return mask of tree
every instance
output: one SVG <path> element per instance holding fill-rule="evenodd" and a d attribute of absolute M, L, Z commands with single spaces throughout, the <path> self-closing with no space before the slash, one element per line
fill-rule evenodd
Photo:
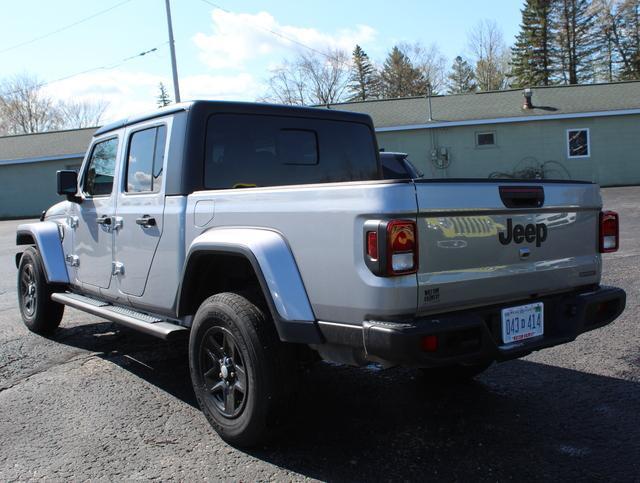
<path fill-rule="evenodd" d="M 482 91 L 498 90 L 506 87 L 507 83 L 507 76 L 509 72 L 508 55 L 501 30 L 495 21 L 483 20 L 478 23 L 468 34 L 468 43 L 469 49 L 473 55 L 474 66 L 475 66 L 474 72 L 478 87 Z"/>
<path fill-rule="evenodd" d="M 596 63 L 598 47 L 595 26 L 596 13 L 591 0 L 555 0 L 552 12 L 552 20 L 557 48 L 555 53 L 556 77 L 561 83 L 576 84 L 589 80 L 594 81 L 596 76 L 594 67 Z"/>
<path fill-rule="evenodd" d="M 419 70 L 427 85 L 431 86 L 431 90 L 432 94 L 437 94 L 439 90 L 445 87 L 446 81 L 446 66 L 447 60 L 442 54 L 437 44 L 433 43 L 427 47 L 417 42 L 412 44 L 405 43 L 401 43 L 397 46 L 409 59 L 414 66 Z"/>
<path fill-rule="evenodd" d="M 265 95 L 259 98 L 260 101 L 272 102 L 289 105 L 305 105 L 314 103 L 307 97 L 308 87 L 303 74 L 294 63 L 285 60 L 281 66 L 271 71 L 271 76 L 268 80 L 268 89 Z"/>
<path fill-rule="evenodd" d="M 448 76 L 449 82 L 449 94 L 460 94 L 474 92 L 477 87 L 475 81 L 475 76 L 473 70 L 466 60 L 459 56 L 457 56 L 454 60 L 451 70 Z"/>
<path fill-rule="evenodd" d="M 172 102 L 171 98 L 168 92 L 166 87 L 163 82 L 160 82 L 158 88 L 159 86 L 159 92 L 157 98 L 157 104 L 158 108 L 161 108 L 170 105 Z"/>
<path fill-rule="evenodd" d="M 314 103 L 321 104 L 329 104 L 342 101 L 345 97 L 349 80 L 349 73 L 350 67 L 348 55 L 342 50 L 328 50 L 325 55 L 314 53 L 309 53 L 301 54 L 299 58 L 299 66 L 307 80 Z"/>
<path fill-rule="evenodd" d="M 598 60 L 595 65 L 596 79 L 610 82 L 619 78 L 619 58 L 615 42 L 615 36 L 618 20 L 616 13 L 616 6 L 620 4 L 611 0 L 596 0 L 594 4 L 597 14 L 595 29 L 598 48 L 601 53 Z"/>
<path fill-rule="evenodd" d="M 524 7 L 521 11 L 522 17 L 519 34 L 517 35 L 515 44 L 512 48 L 511 71 L 512 86 L 519 87 L 528 87 L 542 85 L 546 86 L 551 84 L 552 76 L 552 66 L 553 38 L 551 28 L 551 17 L 553 0 L 526 0 Z"/>
<path fill-rule="evenodd" d="M 3 119 L 6 131 L 10 134 L 25 134 L 57 129 L 61 128 L 63 124 L 60 114 L 53 100 L 42 92 L 42 83 L 37 77 L 24 73 L 7 79 L 0 84 L 0 118 Z"/>
<path fill-rule="evenodd" d="M 610 79 L 616 78 L 623 79 L 640 79 L 640 0 L 599 0 L 597 23 L 601 41 L 604 45 L 606 54 L 604 68 Z"/>
<path fill-rule="evenodd" d="M 367 54 L 359 45 L 356 45 L 352 55 L 352 62 L 350 78 L 350 82 L 348 88 L 350 94 L 349 101 L 362 101 L 378 97 L 380 89 L 378 75 Z"/>
<path fill-rule="evenodd" d="M 329 104 L 345 101 L 350 77 L 350 68 L 349 57 L 345 52 L 338 50 L 328 50 L 323 53 L 301 53 L 291 62 L 285 60 L 281 66 L 273 70 L 269 79 L 267 93 L 258 100 L 294 105 L 310 105 Z"/>
<path fill-rule="evenodd" d="M 616 32 L 615 41 L 622 60 L 622 77 L 625 79 L 640 79 L 640 0 L 628 0 L 621 3 L 618 9 L 618 15 L 620 19 L 620 26 Z"/>
<path fill-rule="evenodd" d="M 100 125 L 105 112 L 108 107 L 108 103 L 102 100 L 98 101 L 78 100 L 60 101 L 57 107 L 60 120 L 64 128 L 75 129 L 91 127 L 96 127 Z"/>
<path fill-rule="evenodd" d="M 419 69 L 414 66 L 408 56 L 401 50 L 399 46 L 394 46 L 387 56 L 380 74 L 382 91 L 384 98 L 393 98 L 426 95 L 428 92 L 428 86 L 427 82 Z"/>
<path fill-rule="evenodd" d="M 0 132 L 11 134 L 26 134 L 66 128 L 75 128 L 94 127 L 100 125 L 104 114 L 108 106 L 108 102 L 102 101 L 76 100 L 62 100 L 56 101 L 44 93 L 43 89 L 44 83 L 38 80 L 35 76 L 25 73 L 5 80 L 0 85 Z"/>

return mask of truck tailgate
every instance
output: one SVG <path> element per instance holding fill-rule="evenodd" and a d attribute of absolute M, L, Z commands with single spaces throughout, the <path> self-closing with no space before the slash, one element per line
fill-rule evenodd
<path fill-rule="evenodd" d="M 590 183 L 556 182 L 508 182 L 476 180 L 472 181 L 416 181 L 418 212 L 419 272 L 418 314 L 434 313 L 454 307 L 458 309 L 537 296 L 600 282 L 601 259 L 598 249 L 598 229 L 601 200 L 598 186 Z M 542 194 L 543 199 L 527 199 L 527 193 Z M 518 192 L 525 193 L 523 198 L 518 198 Z"/>

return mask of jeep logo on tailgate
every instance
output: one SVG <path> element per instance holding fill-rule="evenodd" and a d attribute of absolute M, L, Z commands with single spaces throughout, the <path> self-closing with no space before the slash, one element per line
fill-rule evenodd
<path fill-rule="evenodd" d="M 536 247 L 540 247 L 543 242 L 547 239 L 547 226 L 543 223 L 531 224 L 523 225 L 519 224 L 513 225 L 512 219 L 508 217 L 506 232 L 499 232 L 498 237 L 501 244 L 508 245 L 512 241 L 519 244 L 526 240 L 527 242 L 531 243 L 535 241 Z"/>

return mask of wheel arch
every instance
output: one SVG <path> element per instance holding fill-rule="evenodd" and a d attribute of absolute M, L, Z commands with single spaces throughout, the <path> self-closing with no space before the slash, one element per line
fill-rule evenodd
<path fill-rule="evenodd" d="M 322 339 L 308 297 L 292 252 L 282 235 L 274 231 L 258 228 L 214 228 L 202 234 L 195 239 L 188 250 L 177 298 L 177 316 L 182 317 L 194 314 L 204 297 L 212 294 L 198 293 L 198 287 L 202 286 L 203 276 L 205 285 L 213 290 L 226 291 L 239 287 L 238 279 L 244 280 L 251 286 L 255 286 L 262 297 L 272 317 L 279 336 L 282 341 L 310 344 L 321 343 Z M 236 274 L 235 281 L 229 278 L 234 269 L 242 273 Z"/>
<path fill-rule="evenodd" d="M 22 224 L 18 226 L 16 236 L 16 245 L 21 246 L 27 245 L 36 246 L 42 260 L 46 279 L 48 283 L 69 284 L 69 278 L 65 262 L 64 255 L 57 224 L 51 221 L 43 221 L 45 222 Z M 20 254 L 16 256 L 16 263 L 19 264 Z"/>

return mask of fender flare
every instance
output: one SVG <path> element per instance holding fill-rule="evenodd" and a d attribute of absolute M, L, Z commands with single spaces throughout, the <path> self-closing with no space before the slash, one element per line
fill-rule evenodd
<path fill-rule="evenodd" d="M 52 283 L 69 284 L 69 278 L 57 223 L 50 221 L 24 224 L 19 225 L 17 229 L 16 240 L 16 245 L 31 245 L 35 244 L 39 252 L 43 262 L 46 279 L 48 283 Z"/>
<path fill-rule="evenodd" d="M 189 264 L 193 257 L 204 253 L 241 255 L 246 258 L 252 266 L 257 277 L 273 318 L 279 336 L 282 341 L 310 344 L 322 343 L 323 339 L 321 335 L 298 268 L 288 243 L 280 233 L 262 228 L 241 227 L 212 228 L 194 239 L 188 250 L 180 284 L 177 313 L 181 314 L 180 306 L 184 296 L 183 289 L 185 277 L 189 269 Z"/>

